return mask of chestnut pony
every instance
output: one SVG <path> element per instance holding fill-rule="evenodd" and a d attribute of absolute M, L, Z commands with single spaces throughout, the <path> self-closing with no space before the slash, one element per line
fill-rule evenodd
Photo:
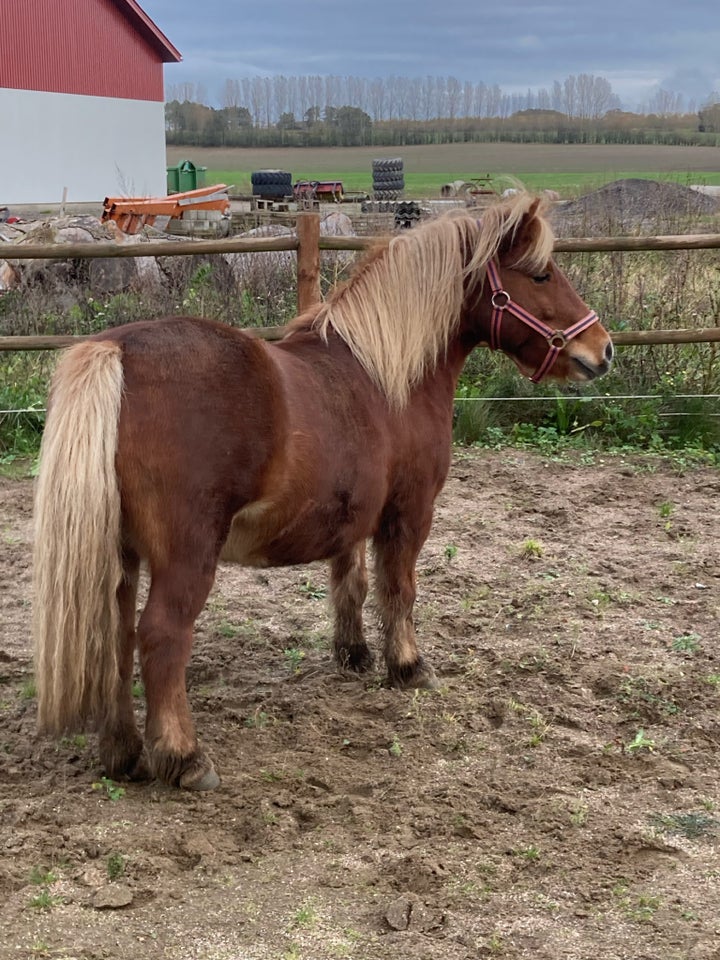
<path fill-rule="evenodd" d="M 291 323 L 283 340 L 269 344 L 236 329 L 195 317 L 171 317 L 111 329 L 66 351 L 54 377 L 36 494 L 34 623 L 40 730 L 57 735 L 94 720 L 99 727 L 101 761 L 110 777 L 154 778 L 184 788 L 211 789 L 220 782 L 209 757 L 198 741 L 187 701 L 185 673 L 191 651 L 194 622 L 206 602 L 220 559 L 257 567 L 330 560 L 335 659 L 341 669 L 366 672 L 374 660 L 363 634 L 362 607 L 367 594 L 366 540 L 373 542 L 383 653 L 390 683 L 403 687 L 433 687 L 436 675 L 418 651 L 413 624 L 416 558 L 430 530 L 433 506 L 450 467 L 454 391 L 466 357 L 480 343 L 503 350 L 529 378 L 588 381 L 608 371 L 613 349 L 608 335 L 552 260 L 553 234 L 539 201 L 522 193 L 484 211 L 481 221 L 463 211 L 419 226 L 382 243 L 361 261 L 350 281 Z M 148 705 L 143 739 L 135 723 L 131 690 L 136 646 Z M 149 596 L 136 626 L 136 594 L 141 561 L 149 569 Z"/>

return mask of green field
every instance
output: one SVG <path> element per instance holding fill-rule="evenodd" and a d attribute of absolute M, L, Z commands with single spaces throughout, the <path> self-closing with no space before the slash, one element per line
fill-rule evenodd
<path fill-rule="evenodd" d="M 341 179 L 347 191 L 372 190 L 372 159 L 376 157 L 400 157 L 404 160 L 405 194 L 411 197 L 439 196 L 441 184 L 458 179 L 468 180 L 489 175 L 500 185 L 504 178 L 516 178 L 532 189 L 553 189 L 570 198 L 614 180 L 632 177 L 677 181 L 684 184 L 720 185 L 720 148 L 695 146 L 513 144 L 509 143 L 470 143 L 394 148 L 371 147 L 351 148 L 278 148 L 272 149 L 168 147 L 168 165 L 190 158 L 195 164 L 207 167 L 206 183 L 223 182 L 234 186 L 237 193 L 251 193 L 250 175 L 253 170 L 275 168 L 286 170 L 296 179 Z"/>

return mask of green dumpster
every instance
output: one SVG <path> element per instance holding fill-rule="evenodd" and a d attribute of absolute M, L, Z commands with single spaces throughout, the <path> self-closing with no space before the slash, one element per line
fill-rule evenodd
<path fill-rule="evenodd" d="M 168 193 L 173 193 L 184 192 L 196 189 L 205 185 L 205 172 L 207 168 L 203 166 L 196 166 L 191 160 L 184 160 L 175 165 L 167 167 L 167 187 Z"/>

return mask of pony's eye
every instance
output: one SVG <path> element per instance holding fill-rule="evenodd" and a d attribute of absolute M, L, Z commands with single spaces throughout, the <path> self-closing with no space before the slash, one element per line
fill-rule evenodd
<path fill-rule="evenodd" d="M 538 284 L 548 282 L 551 278 L 551 272 L 546 273 L 532 278 L 534 282 Z"/>

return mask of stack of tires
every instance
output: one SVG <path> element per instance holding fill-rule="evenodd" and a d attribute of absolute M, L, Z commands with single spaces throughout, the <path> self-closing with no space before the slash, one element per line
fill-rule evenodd
<path fill-rule="evenodd" d="M 397 200 L 404 188 L 403 162 L 401 158 L 382 158 L 372 160 L 373 184 L 373 195 L 375 200 Z"/>
<path fill-rule="evenodd" d="M 252 195 L 264 199 L 280 199 L 293 194 L 291 173 L 272 169 L 251 172 Z"/>

